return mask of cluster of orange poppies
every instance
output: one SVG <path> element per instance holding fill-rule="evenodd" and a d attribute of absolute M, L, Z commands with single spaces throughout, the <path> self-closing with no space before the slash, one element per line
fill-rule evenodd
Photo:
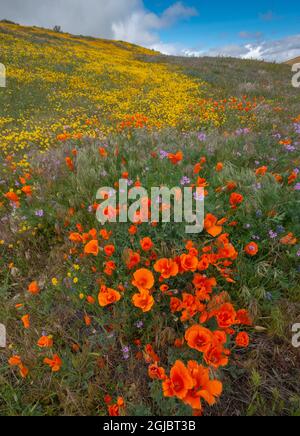
<path fill-rule="evenodd" d="M 149 120 L 145 115 L 138 113 L 137 114 L 131 115 L 126 116 L 124 120 L 118 125 L 118 130 L 121 131 L 135 129 L 141 129 L 147 127 Z"/>
<path fill-rule="evenodd" d="M 208 277 L 208 271 L 214 268 L 217 274 L 228 283 L 234 282 L 232 266 L 238 255 L 227 234 L 222 232 L 226 219 L 221 220 L 209 213 L 205 220 L 205 230 L 214 238 L 199 248 L 193 241 L 187 241 L 184 253 L 173 258 L 158 258 L 153 242 L 150 237 L 143 237 L 139 242 L 141 248 L 147 258 L 142 257 L 140 253 L 129 249 L 126 258 L 126 265 L 129 270 L 133 270 L 131 284 L 138 291 L 131 296 L 132 305 L 146 314 L 163 298 L 169 298 L 170 313 L 175 317 L 178 312 L 185 329 L 183 337 L 176 340 L 174 345 L 179 348 L 185 345 L 190 349 L 200 353 L 201 365 L 192 360 L 185 365 L 182 361 L 177 361 L 167 377 L 165 370 L 158 365 L 159 359 L 152 349 L 147 351 L 150 378 L 162 380 L 164 395 L 177 397 L 193 408 L 196 414 L 202 411 L 201 399 L 212 405 L 222 392 L 222 382 L 210 378 L 212 370 L 228 365 L 230 352 L 227 346 L 230 342 L 230 337 L 236 334 L 236 327 L 251 325 L 251 319 L 246 310 L 235 310 L 226 292 L 216 292 L 219 288 L 215 275 Z M 93 229 L 88 232 L 71 233 L 70 240 L 75 243 L 83 245 L 83 256 L 97 257 L 101 251 L 107 258 L 103 272 L 110 275 L 106 268 L 115 268 L 115 262 L 110 259 L 115 253 L 114 244 L 105 245 L 112 234 L 103 229 L 99 233 L 104 242 L 100 244 L 97 231 Z M 106 307 L 118 302 L 126 291 L 123 287 L 116 290 L 101 283 L 98 298 L 99 306 Z M 234 344 L 246 348 L 249 344 L 249 335 L 245 332 L 238 332 Z M 179 290 L 176 286 L 176 278 L 187 274 L 185 290 Z M 252 256 L 257 253 L 258 247 L 252 242 L 244 250 Z M 138 231 L 137 226 L 130 226 L 129 233 L 134 236 Z M 112 405 L 109 413 L 116 413 L 120 410 L 118 405 Z M 241 197 L 237 194 L 238 199 L 234 204 L 241 203 Z M 77 228 L 82 231 L 82 227 L 78 224 Z M 157 291 L 160 295 L 155 298 Z M 210 326 L 216 325 L 215 330 Z"/>
<path fill-rule="evenodd" d="M 25 197 L 31 197 L 33 193 L 32 188 L 32 187 L 29 183 L 31 179 L 31 174 L 28 172 L 24 173 L 26 174 L 20 176 L 18 182 L 21 186 L 18 191 L 18 193 L 17 193 L 12 190 L 4 194 L 4 197 L 11 203 L 16 207 L 19 208 L 21 199 L 20 194 L 24 194 Z"/>
<path fill-rule="evenodd" d="M 10 358 L 8 362 L 11 367 L 18 367 L 20 371 L 20 375 L 25 378 L 29 375 L 29 370 L 23 363 L 20 356 L 15 355 Z M 60 357 L 55 353 L 51 358 L 47 357 L 44 358 L 43 363 L 46 365 L 48 365 L 52 372 L 59 372 L 63 363 Z M 41 349 L 45 349 L 49 350 L 53 347 L 54 343 L 52 335 L 42 335 L 37 342 L 37 346 Z M 40 294 L 41 290 L 37 282 L 35 281 L 29 284 L 27 291 L 30 295 L 34 297 Z M 23 325 L 26 330 L 30 328 L 30 314 L 24 314 L 21 319 Z M 22 310 L 24 306 L 23 304 L 18 304 L 14 307 L 18 310 Z"/>
<path fill-rule="evenodd" d="M 186 367 L 182 361 L 177 361 L 170 371 L 170 377 L 166 376 L 165 368 L 159 367 L 155 355 L 149 369 L 150 378 L 162 380 L 163 393 L 167 397 L 172 396 L 176 397 L 192 407 L 195 413 L 202 413 L 201 399 L 205 400 L 209 405 L 213 405 L 222 392 L 222 382 L 215 380 L 210 380 L 211 370 L 216 370 L 221 367 L 228 365 L 230 352 L 226 345 L 230 342 L 229 337 L 235 334 L 235 327 L 246 326 L 251 326 L 251 320 L 247 310 L 236 311 L 230 302 L 228 294 L 224 292 L 214 295 L 214 291 L 218 286 L 215 276 L 210 278 L 203 272 L 208 270 L 210 266 L 215 267 L 227 281 L 231 281 L 229 267 L 237 256 L 237 252 L 228 240 L 227 235 L 221 235 L 213 244 L 202 249 L 201 254 L 190 240 L 187 244 L 187 252 L 174 259 L 159 259 L 154 265 L 154 270 L 159 273 L 160 289 L 164 294 L 170 296 L 170 311 L 174 314 L 180 311 L 182 323 L 190 325 L 185 331 L 184 338 L 180 338 L 175 341 L 175 347 L 182 347 L 186 343 L 191 350 L 195 350 L 202 354 L 201 360 L 206 366 L 200 365 L 194 361 L 189 361 Z M 187 290 L 181 292 L 181 298 L 175 295 L 179 293 L 178 289 L 172 289 L 166 281 L 171 280 L 174 284 L 174 277 L 184 274 L 190 274 L 190 282 L 187 277 Z M 134 284 L 140 288 L 154 286 L 152 272 L 145 270 L 139 270 Z M 234 343 L 239 346 L 246 348 L 249 344 L 249 335 L 245 332 L 239 332 Z M 214 331 L 210 325 L 217 325 Z"/>
<path fill-rule="evenodd" d="M 113 401 L 110 395 L 106 395 L 104 399 L 105 402 L 107 406 L 109 416 L 116 417 L 121 416 L 125 411 L 125 403 L 123 398 L 119 396 L 115 404 Z"/>

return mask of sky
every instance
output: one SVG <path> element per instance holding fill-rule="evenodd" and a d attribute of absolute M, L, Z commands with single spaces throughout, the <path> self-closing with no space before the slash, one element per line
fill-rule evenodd
<path fill-rule="evenodd" d="M 300 0 L 253 0 L 249 2 L 241 0 L 121 0 L 0 0 L 0 19 L 9 19 L 24 25 L 33 25 L 50 28 L 60 24 L 63 31 L 72 33 L 126 41 L 154 49 L 166 54 L 192 56 L 228 56 L 261 59 L 280 62 L 300 56 Z"/>

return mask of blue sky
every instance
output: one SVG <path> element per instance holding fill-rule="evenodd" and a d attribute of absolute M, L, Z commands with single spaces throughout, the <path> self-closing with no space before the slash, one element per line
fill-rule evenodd
<path fill-rule="evenodd" d="M 262 59 L 280 62 L 300 55 L 300 0 L 253 0 L 247 2 L 240 0 L 103 0 L 1 0 L 0 18 L 7 18 L 22 24 L 52 28 L 55 25 L 60 25 L 64 31 L 77 34 L 81 34 L 126 41 L 155 49 L 167 54 L 186 55 L 219 55 Z"/>
<path fill-rule="evenodd" d="M 248 43 L 255 44 L 277 41 L 300 33 L 300 0 L 265 0 L 245 2 L 238 0 L 222 0 L 206 1 L 186 0 L 183 5 L 195 8 L 197 15 L 179 21 L 171 28 L 162 29 L 159 33 L 162 42 L 168 44 L 178 44 L 183 47 L 187 47 L 193 51 L 205 51 L 229 45 L 244 45 Z M 162 14 L 164 10 L 175 3 L 171 0 L 144 0 L 145 7 L 157 14 Z M 299 45 L 299 56 L 300 54 L 300 43 Z"/>

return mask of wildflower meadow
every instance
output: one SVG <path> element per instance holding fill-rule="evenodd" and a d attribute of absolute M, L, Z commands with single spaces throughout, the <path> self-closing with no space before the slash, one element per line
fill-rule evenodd
<path fill-rule="evenodd" d="M 192 58 L 170 57 L 128 43 L 77 36 L 66 33 L 0 22 L 0 62 L 5 66 L 6 84 L 0 90 L 0 323 L 4 327 L 0 352 L 0 414 L 26 416 L 84 415 L 89 416 L 153 416 L 300 415 L 300 239 L 300 127 L 299 90 L 292 86 L 292 73 L 289 65 L 227 58 Z M 147 219 L 136 209 L 133 221 L 119 220 L 123 210 L 118 204 L 104 209 L 107 219 L 101 223 L 97 217 L 101 203 L 109 197 L 107 193 L 101 199 L 96 195 L 103 186 L 117 192 L 120 183 L 149 192 L 152 187 L 195 191 L 201 187 L 201 195 L 193 194 L 193 201 L 204 203 L 204 216 L 201 232 L 186 233 L 186 222 L 150 220 L 150 200 L 140 197 Z M 159 217 L 166 211 L 172 216 L 175 206 L 156 198 Z"/>

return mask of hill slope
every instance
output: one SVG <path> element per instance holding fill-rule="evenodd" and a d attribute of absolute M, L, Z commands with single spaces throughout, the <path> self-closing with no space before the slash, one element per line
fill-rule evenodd
<path fill-rule="evenodd" d="M 297 63 L 300 63 L 300 57 L 296 57 L 298 58 L 295 58 L 291 60 L 284 62 L 289 65 L 293 65 Z"/>
<path fill-rule="evenodd" d="M 94 127 L 105 133 L 115 130 L 132 120 L 138 124 L 158 127 L 175 126 L 183 129 L 198 128 L 207 125 L 218 125 L 223 118 L 222 114 L 215 114 L 208 98 L 219 100 L 233 96 L 241 100 L 246 93 L 250 98 L 260 96 L 281 104 L 293 111 L 293 106 L 297 104 L 296 96 L 287 79 L 288 67 L 260 62 L 210 58 L 192 59 L 161 56 L 155 52 L 122 42 L 101 40 L 58 33 L 44 29 L 24 27 L 1 22 L 0 26 L 1 62 L 7 66 L 8 93 L 2 92 L 0 114 L 2 118 L 1 125 L 6 127 L 10 133 L 0 133 L 2 149 L 10 153 L 10 141 L 16 150 L 26 150 L 28 143 L 44 149 L 56 143 L 56 137 L 64 132 L 64 125 L 73 125 L 74 135 L 85 132 L 87 119 L 93 118 Z M 204 116 L 199 120 L 199 103 L 201 99 Z M 27 127 L 22 134 L 22 125 Z"/>
<path fill-rule="evenodd" d="M 1 62 L 7 66 L 7 79 L 9 92 L 2 95 L 1 116 L 9 119 L 12 114 L 15 119 L 28 121 L 32 129 L 31 133 L 27 123 L 28 140 L 33 140 L 37 134 L 41 145 L 46 146 L 44 135 L 46 128 L 58 133 L 67 122 L 78 126 L 85 119 L 96 115 L 101 121 L 100 129 L 106 132 L 129 116 L 140 113 L 144 114 L 152 125 L 162 123 L 175 126 L 180 118 L 184 122 L 188 115 L 189 107 L 194 98 L 201 95 L 199 82 L 185 76 L 179 71 L 170 71 L 164 64 L 150 62 L 154 52 L 125 43 L 76 37 L 36 28 L 29 28 L 1 23 L 0 28 Z"/>

